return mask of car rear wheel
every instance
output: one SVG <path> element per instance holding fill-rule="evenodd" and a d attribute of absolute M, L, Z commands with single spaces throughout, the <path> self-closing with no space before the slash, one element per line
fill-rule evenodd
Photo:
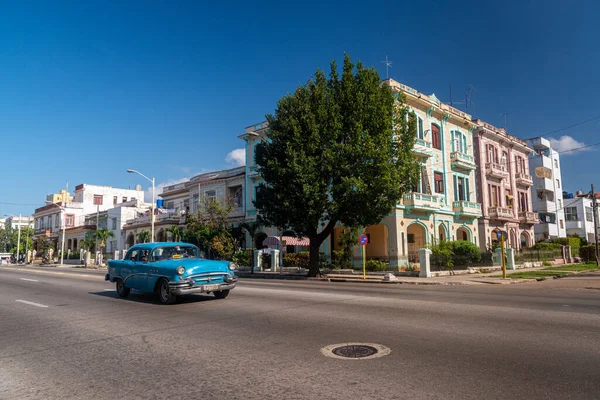
<path fill-rule="evenodd" d="M 168 285 L 168 281 L 163 278 L 158 282 L 157 289 L 159 299 L 161 303 L 166 305 L 175 303 L 177 300 L 177 295 L 171 292 Z"/>
<path fill-rule="evenodd" d="M 216 298 L 218 299 L 222 299 L 226 298 L 229 294 L 230 290 L 223 290 L 221 291 L 217 291 L 213 292 Z"/>
<path fill-rule="evenodd" d="M 129 295 L 130 291 L 130 288 L 126 287 L 121 279 L 117 279 L 116 282 L 116 290 L 119 297 L 125 298 Z"/>

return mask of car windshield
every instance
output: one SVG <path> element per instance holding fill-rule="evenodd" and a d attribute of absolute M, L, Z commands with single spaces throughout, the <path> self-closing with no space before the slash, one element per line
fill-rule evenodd
<path fill-rule="evenodd" d="M 192 246 L 166 246 L 164 247 L 159 247 L 153 250 L 151 261 L 157 261 L 169 259 L 188 258 L 197 258 L 197 248 Z"/>

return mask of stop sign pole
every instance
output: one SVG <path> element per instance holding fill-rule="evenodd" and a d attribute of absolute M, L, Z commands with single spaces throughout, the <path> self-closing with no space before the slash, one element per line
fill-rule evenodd
<path fill-rule="evenodd" d="M 367 235 L 363 234 L 361 234 L 358 239 L 358 241 L 361 246 L 362 251 L 363 269 L 363 279 L 366 280 L 366 251 L 365 247 L 368 243 L 368 239 Z"/>

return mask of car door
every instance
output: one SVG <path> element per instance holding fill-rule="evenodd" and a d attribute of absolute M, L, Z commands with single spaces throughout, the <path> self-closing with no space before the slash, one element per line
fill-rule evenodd
<path fill-rule="evenodd" d="M 139 253 L 139 249 L 131 249 L 126 255 L 122 262 L 120 276 L 124 281 L 126 287 L 132 288 L 136 288 L 135 285 L 134 267 L 137 261 Z"/>
<path fill-rule="evenodd" d="M 147 289 L 149 262 L 150 250 L 146 249 L 140 249 L 138 260 L 133 264 L 133 268 L 134 280 L 135 289 L 142 291 L 148 291 Z"/>

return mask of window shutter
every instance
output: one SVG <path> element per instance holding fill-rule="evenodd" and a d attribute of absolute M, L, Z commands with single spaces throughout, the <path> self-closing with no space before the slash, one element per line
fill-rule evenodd
<path fill-rule="evenodd" d="M 457 178 L 454 174 L 453 177 L 454 193 L 454 197 L 455 201 L 458 201 L 460 197 L 459 198 L 458 189 L 458 185 Z"/>
<path fill-rule="evenodd" d="M 467 201 L 471 201 L 470 197 L 470 193 L 469 178 L 466 178 L 465 181 L 465 187 L 466 193 L 465 198 Z"/>

